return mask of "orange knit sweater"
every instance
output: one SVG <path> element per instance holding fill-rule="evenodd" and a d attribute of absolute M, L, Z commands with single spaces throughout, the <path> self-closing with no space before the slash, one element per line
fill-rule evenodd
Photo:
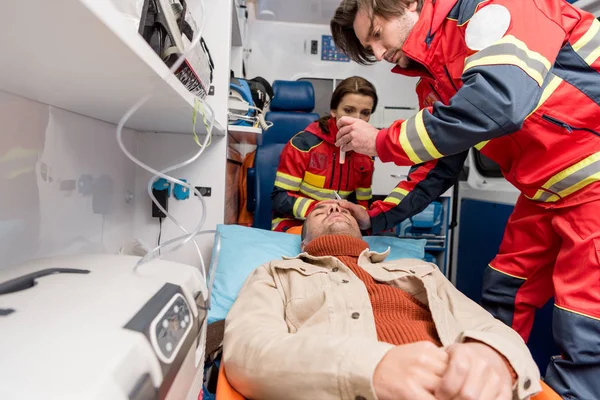
<path fill-rule="evenodd" d="M 427 306 L 421 303 L 408 293 L 384 283 L 377 282 L 364 270 L 358 266 L 358 256 L 368 247 L 367 243 L 360 239 L 348 236 L 338 235 L 326 235 L 314 239 L 306 246 L 305 251 L 314 256 L 335 256 L 347 266 L 364 284 L 368 292 L 372 307 L 379 341 L 385 342 L 395 345 L 407 344 L 419 341 L 430 341 L 439 346 L 441 345 L 431 314 Z"/>

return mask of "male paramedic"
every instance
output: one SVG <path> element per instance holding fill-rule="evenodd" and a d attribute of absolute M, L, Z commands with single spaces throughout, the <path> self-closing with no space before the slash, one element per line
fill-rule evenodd
<path fill-rule="evenodd" d="M 499 164 L 506 179 L 522 192 L 507 226 L 499 253 L 486 271 L 482 304 L 495 316 L 516 330 L 527 341 L 531 329 L 535 310 L 555 295 L 553 334 L 562 354 L 550 361 L 545 380 L 565 399 L 600 399 L 600 202 L 600 23 L 589 13 L 580 10 L 562 0 L 346 0 L 339 5 L 331 22 L 332 35 L 337 45 L 354 61 L 363 64 L 384 60 L 396 65 L 392 72 L 421 78 L 416 88 L 422 110 L 406 121 L 396 121 L 387 129 L 378 130 L 363 121 L 347 118 L 340 119 L 336 145 L 347 151 L 352 150 L 401 165 L 414 165 L 407 181 L 401 183 L 384 201 L 375 203 L 368 212 L 347 204 L 363 229 L 370 228 L 375 232 L 392 226 L 420 211 L 453 184 L 470 147 L 474 147 Z"/>
<path fill-rule="evenodd" d="M 457 290 L 434 265 L 417 259 L 385 261 L 386 255 L 370 251 L 352 214 L 333 199 L 319 203 L 308 216 L 303 227 L 302 253 L 296 257 L 273 261 L 256 269 L 247 280 L 226 319 L 223 352 L 225 371 L 231 384 L 247 398 L 265 400 L 340 400 L 502 400 L 525 399 L 540 390 L 539 371 L 521 337 Z"/>

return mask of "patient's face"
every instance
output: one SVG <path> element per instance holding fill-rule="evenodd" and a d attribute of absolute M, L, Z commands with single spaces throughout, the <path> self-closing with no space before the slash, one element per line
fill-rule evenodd
<path fill-rule="evenodd" d="M 354 118 L 361 119 L 368 122 L 372 113 L 374 102 L 372 97 L 359 94 L 355 94 L 349 93 L 344 96 L 336 109 L 331 109 L 331 116 L 337 120 L 343 116 L 349 116 Z"/>
<path fill-rule="evenodd" d="M 313 210 L 306 219 L 304 228 L 306 235 L 303 241 L 303 245 L 320 236 L 325 235 L 336 234 L 353 236 L 359 238 L 363 237 L 362 236 L 357 222 L 348 210 L 339 206 L 339 202 L 335 200 L 321 201 Z"/>

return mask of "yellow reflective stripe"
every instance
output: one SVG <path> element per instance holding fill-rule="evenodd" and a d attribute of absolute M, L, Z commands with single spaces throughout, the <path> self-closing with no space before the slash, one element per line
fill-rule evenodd
<path fill-rule="evenodd" d="M 288 174 L 283 173 L 278 171 L 276 174 L 276 177 L 274 185 L 285 190 L 294 191 L 298 191 L 302 179 Z"/>
<path fill-rule="evenodd" d="M 406 153 L 409 158 L 413 163 L 418 164 L 423 163 L 423 160 L 420 159 L 415 152 L 412 147 L 407 136 L 407 123 L 409 123 L 410 119 L 405 121 L 401 124 L 401 128 L 399 137 L 399 141 L 402 148 Z"/>
<path fill-rule="evenodd" d="M 397 187 L 384 199 L 384 202 L 392 203 L 396 205 L 399 205 L 402 200 L 407 195 L 408 195 L 409 191 L 405 189 Z"/>
<path fill-rule="evenodd" d="M 527 115 L 526 119 L 530 117 L 535 111 L 537 111 L 540 106 L 545 103 L 545 102 L 552 94 L 563 81 L 563 79 L 551 73 L 552 77 L 544 89 L 536 107 Z"/>
<path fill-rule="evenodd" d="M 479 143 L 474 146 L 477 150 L 481 150 L 484 147 L 489 143 L 489 139 L 488 141 L 484 141 Z"/>
<path fill-rule="evenodd" d="M 293 215 L 298 219 L 305 219 L 307 212 L 307 211 L 311 204 L 316 202 L 312 199 L 301 197 L 294 202 L 293 211 Z"/>
<path fill-rule="evenodd" d="M 298 177 L 288 174 L 278 171 L 276 173 L 277 178 L 278 177 L 282 177 L 280 178 L 286 179 L 290 181 L 300 183 L 302 180 L 302 178 Z"/>
<path fill-rule="evenodd" d="M 582 169 L 600 160 L 600 152 L 592 155 L 582 160 L 575 164 L 560 172 L 555 175 L 545 183 L 542 187 L 545 189 L 549 189 L 553 186 L 560 181 Z"/>
<path fill-rule="evenodd" d="M 589 65 L 593 64 L 596 59 L 600 56 L 600 22 L 594 20 L 590 28 L 572 47 L 585 61 Z"/>
<path fill-rule="evenodd" d="M 421 110 L 416 114 L 415 119 L 415 123 L 417 132 L 420 139 L 423 145 L 431 157 L 434 159 L 442 158 L 443 156 L 436 148 L 431 140 L 424 124 L 423 115 L 424 110 Z"/>
<path fill-rule="evenodd" d="M 293 220 L 290 218 L 276 218 L 272 220 L 272 230 L 276 230 L 275 229 L 280 222 L 284 221 Z"/>
<path fill-rule="evenodd" d="M 532 197 L 525 196 L 532 200 L 539 200 L 543 193 L 546 191 L 538 190 L 534 196 Z"/>
<path fill-rule="evenodd" d="M 319 188 L 312 185 L 306 182 L 302 182 L 300 186 L 300 192 L 313 199 L 322 201 L 323 200 L 336 199 L 334 192 L 334 190 L 330 189 Z M 352 191 L 337 191 L 341 198 L 348 198 Z"/>
<path fill-rule="evenodd" d="M 370 188 L 357 188 L 356 191 L 356 196 L 357 200 L 368 200 L 372 198 L 372 189 Z"/>
<path fill-rule="evenodd" d="M 472 68 L 484 65 L 504 65 L 508 64 L 517 66 L 525 72 L 541 86 L 543 85 L 544 79 L 551 67 L 551 63 L 539 53 L 530 50 L 525 43 L 511 35 L 508 35 L 503 38 L 492 45 L 467 58 L 465 62 L 463 73 Z"/>
<path fill-rule="evenodd" d="M 296 186 L 292 186 L 277 180 L 276 180 L 274 184 L 274 186 L 275 186 L 288 191 L 298 191 L 300 187 Z"/>
<path fill-rule="evenodd" d="M 594 19 L 591 26 L 585 34 L 572 45 L 572 48 L 576 51 L 578 51 L 592 40 L 600 30 L 600 23 L 598 20 Z"/>
<path fill-rule="evenodd" d="M 585 178 L 576 184 L 558 193 L 559 197 L 565 197 L 571 194 L 592 183 L 600 180 L 600 172 L 598 172 Z"/>
<path fill-rule="evenodd" d="M 528 66 L 527 66 L 526 62 L 522 60 L 516 56 L 512 55 L 498 55 L 496 56 L 491 56 L 485 57 L 469 63 L 464 70 L 465 72 L 469 69 L 479 66 L 488 65 L 505 65 L 507 64 L 516 66 L 520 68 L 525 72 L 541 86 L 543 83 L 544 76 L 539 72 L 534 70 Z"/>
<path fill-rule="evenodd" d="M 594 182 L 600 181 L 600 151 L 586 158 L 556 174 L 541 186 L 543 190 L 538 190 L 531 199 L 546 202 L 555 202 L 573 193 Z"/>

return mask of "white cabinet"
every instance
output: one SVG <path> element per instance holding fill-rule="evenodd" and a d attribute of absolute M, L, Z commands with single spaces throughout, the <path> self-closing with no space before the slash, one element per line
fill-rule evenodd
<path fill-rule="evenodd" d="M 0 89 L 14 94 L 101 120 L 116 124 L 131 106 L 144 96 L 154 93 L 147 103 L 128 120 L 127 127 L 142 131 L 191 133 L 192 115 L 195 103 L 194 97 L 168 69 L 164 63 L 133 29 L 130 21 L 116 9 L 110 0 L 32 0 L 1 2 L 0 14 L 10 17 L 4 19 L 0 41 L 3 61 L 0 65 Z M 225 135 L 224 125 L 218 121 L 212 134 Z M 202 132 L 202 124 L 198 124 L 197 131 Z"/>
<path fill-rule="evenodd" d="M 405 180 L 411 167 L 398 166 L 393 163 L 383 163 L 377 156 L 375 159 L 375 168 L 372 185 L 373 195 L 388 195 L 397 185 L 400 181 Z"/>

